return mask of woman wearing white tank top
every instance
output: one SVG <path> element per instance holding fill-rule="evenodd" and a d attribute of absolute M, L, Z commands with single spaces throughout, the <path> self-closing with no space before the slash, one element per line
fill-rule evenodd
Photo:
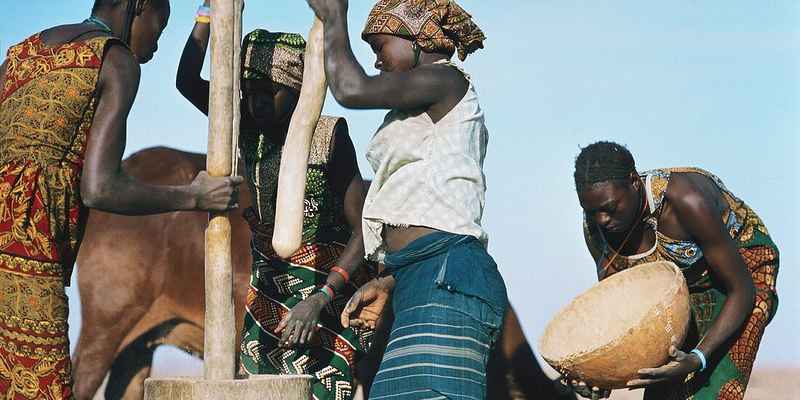
<path fill-rule="evenodd" d="M 485 198 L 484 160 L 488 136 L 477 94 L 468 76 L 449 61 L 456 50 L 461 60 L 483 45 L 484 35 L 468 14 L 452 0 L 381 0 L 373 7 L 362 35 L 377 56 L 375 67 L 382 72 L 376 76 L 368 76 L 353 55 L 347 32 L 347 0 L 306 0 L 324 24 L 326 73 L 332 93 L 340 104 L 348 108 L 390 110 L 368 147 L 367 157 L 375 172 L 363 209 L 363 233 L 367 258 L 381 261 L 387 266 L 381 277 L 363 286 L 351 299 L 341 317 L 344 325 L 375 327 L 390 299 L 394 317 L 386 351 L 370 392 L 370 398 L 416 399 L 454 397 L 485 398 L 486 365 L 490 349 L 497 337 L 507 303 L 505 285 L 492 258 L 486 253 L 487 233 L 480 227 Z"/>

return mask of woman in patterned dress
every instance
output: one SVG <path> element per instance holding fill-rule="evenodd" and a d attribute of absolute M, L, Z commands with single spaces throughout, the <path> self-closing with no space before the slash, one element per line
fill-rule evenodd
<path fill-rule="evenodd" d="M 584 232 L 587 245 L 597 264 L 599 280 L 620 271 L 642 263 L 660 260 L 672 261 L 681 268 L 689 286 L 692 321 L 686 342 L 679 348 L 671 348 L 671 360 L 662 367 L 639 370 L 641 378 L 628 382 L 631 387 L 646 386 L 645 399 L 743 399 L 764 329 L 776 312 L 778 301 L 775 287 L 780 254 L 763 223 L 753 210 L 728 190 L 716 176 L 697 168 L 664 168 L 640 173 L 636 171 L 633 157 L 624 146 L 609 142 L 597 142 L 582 149 L 576 160 L 574 176 L 578 196 L 585 215 Z"/>
<path fill-rule="evenodd" d="M 367 329 L 343 328 L 338 317 L 346 301 L 358 286 L 373 276 L 374 272 L 364 263 L 360 223 L 363 204 L 363 185 L 345 120 L 322 115 L 312 138 L 306 183 L 302 247 L 288 259 L 281 259 L 271 247 L 282 145 L 302 86 L 305 41 L 299 34 L 271 32 L 259 29 L 245 35 L 242 50 L 242 116 L 239 142 L 254 206 L 244 212 L 251 228 L 253 264 L 240 351 L 241 372 L 245 374 L 307 374 L 315 376 L 312 386 L 313 398 L 320 400 L 345 400 L 353 398 L 355 368 L 368 349 L 372 331 Z M 200 77 L 212 22 L 199 17 L 182 56 L 177 79 L 180 92 L 200 110 L 208 113 L 208 82 Z M 322 290 L 333 289 L 335 295 Z"/>
<path fill-rule="evenodd" d="M 140 73 L 139 65 L 152 59 L 158 37 L 168 21 L 169 7 L 167 0 L 140 1 L 129 6 L 127 1 L 97 0 L 92 11 L 92 17 L 82 23 L 58 26 L 40 32 L 11 47 L 0 69 L 0 392 L 4 399 L 61 399 L 73 397 L 67 326 L 68 304 L 64 288 L 68 283 L 85 225 L 88 207 L 129 215 L 151 214 L 179 210 L 226 210 L 234 206 L 234 188 L 242 178 L 211 178 L 203 171 L 191 185 L 170 187 L 142 184 L 132 179 L 121 170 L 121 159 L 125 146 L 126 120 L 137 91 Z M 82 393 L 76 388 L 78 398 L 89 398 L 94 393 Z M 75 368 L 81 367 L 76 358 Z"/>

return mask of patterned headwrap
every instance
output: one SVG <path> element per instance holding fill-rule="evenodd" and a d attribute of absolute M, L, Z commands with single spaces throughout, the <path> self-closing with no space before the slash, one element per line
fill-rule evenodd
<path fill-rule="evenodd" d="M 484 34 L 473 21 L 471 15 L 452 0 L 380 0 L 373 8 L 370 13 L 362 37 L 365 41 L 370 34 L 391 34 L 412 40 L 422 49 L 428 52 L 444 52 L 452 55 L 456 49 L 462 62 L 470 54 L 478 49 L 483 48 Z"/>
<path fill-rule="evenodd" d="M 244 38 L 242 48 L 242 66 L 241 71 L 242 79 L 267 79 L 295 89 L 299 91 L 302 84 L 304 64 L 304 54 L 306 42 L 301 35 L 292 33 L 271 32 L 259 29 L 249 33 Z"/>

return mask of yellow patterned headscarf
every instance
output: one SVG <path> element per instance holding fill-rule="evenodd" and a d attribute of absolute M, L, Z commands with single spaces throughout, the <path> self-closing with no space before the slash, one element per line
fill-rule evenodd
<path fill-rule="evenodd" d="M 391 34 L 412 40 L 422 49 L 428 52 L 444 52 L 452 55 L 457 49 L 459 57 L 462 61 L 471 53 L 483 47 L 484 34 L 473 21 L 471 15 L 452 0 L 380 0 L 373 8 L 370 13 L 362 37 L 365 41 L 370 34 Z"/>
<path fill-rule="evenodd" d="M 299 91 L 302 84 L 304 64 L 304 55 L 306 42 L 301 35 L 292 33 L 271 32 L 259 29 L 249 33 L 244 38 L 242 48 L 242 62 L 241 75 L 242 79 L 267 79 L 295 89 Z"/>

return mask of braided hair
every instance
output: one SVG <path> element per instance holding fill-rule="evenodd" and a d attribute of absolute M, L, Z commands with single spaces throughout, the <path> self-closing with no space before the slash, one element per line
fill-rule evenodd
<path fill-rule="evenodd" d="M 605 141 L 599 141 L 582 148 L 575 161 L 575 166 L 574 177 L 576 190 L 580 192 L 597 183 L 618 180 L 626 180 L 631 174 L 636 172 L 635 162 L 632 155 L 625 146 L 613 142 Z"/>

